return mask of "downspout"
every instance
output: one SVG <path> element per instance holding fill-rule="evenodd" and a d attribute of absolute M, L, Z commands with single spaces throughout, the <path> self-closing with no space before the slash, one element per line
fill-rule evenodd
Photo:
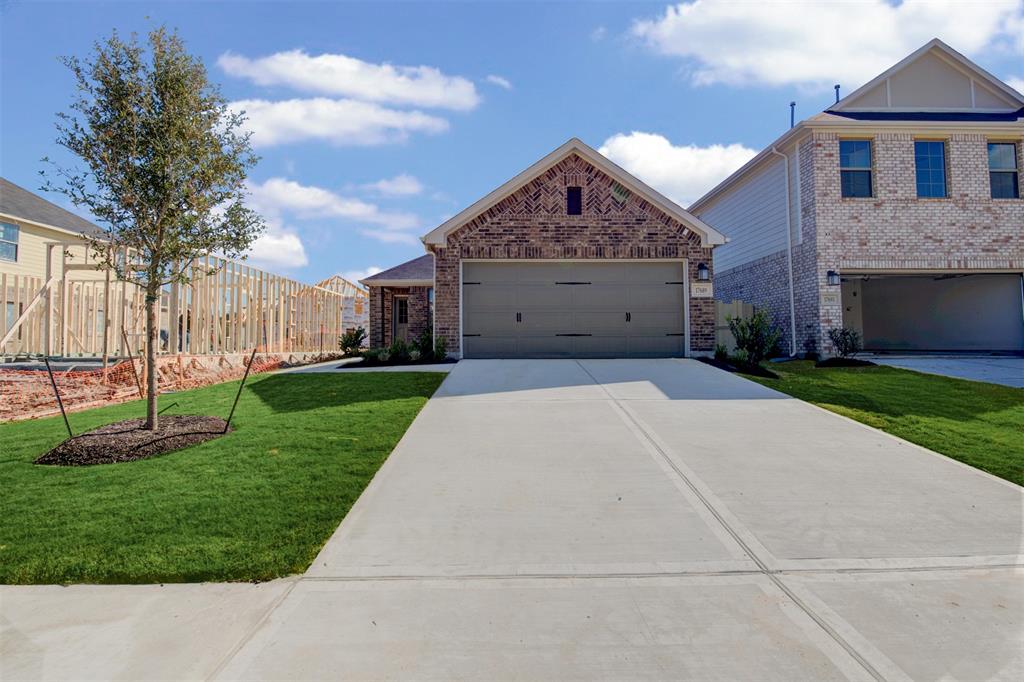
<path fill-rule="evenodd" d="M 789 356 L 793 358 L 796 354 L 796 337 L 795 304 L 793 268 L 792 220 L 791 213 L 791 194 L 789 160 L 788 155 L 778 152 L 775 146 L 771 146 L 771 153 L 780 157 L 784 160 L 786 202 L 785 200 L 786 215 L 787 258 L 791 337 L 790 351 Z"/>

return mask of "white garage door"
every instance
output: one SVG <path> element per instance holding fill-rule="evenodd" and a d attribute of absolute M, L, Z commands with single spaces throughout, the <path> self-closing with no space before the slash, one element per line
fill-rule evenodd
<path fill-rule="evenodd" d="M 678 357 L 685 353 L 684 307 L 684 264 L 679 262 L 625 262 L 591 261 L 587 262 L 464 262 L 463 267 L 463 356 L 473 358 Z"/>

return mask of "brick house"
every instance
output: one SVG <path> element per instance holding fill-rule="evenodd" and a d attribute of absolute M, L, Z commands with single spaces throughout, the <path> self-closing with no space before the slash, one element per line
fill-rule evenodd
<path fill-rule="evenodd" d="M 690 207 L 690 212 L 727 233 L 731 242 L 715 250 L 715 296 L 724 301 L 738 299 L 768 309 L 785 335 L 785 344 L 793 355 L 812 348 L 832 352 L 827 330 L 843 326 L 860 331 L 867 349 L 882 351 L 1023 351 L 1022 273 L 1024 269 L 1024 203 L 1019 175 L 1024 166 L 1024 97 L 937 39 L 932 41 L 825 111 L 799 123 Z"/>
<path fill-rule="evenodd" d="M 715 320 L 710 279 L 713 248 L 725 242 L 725 237 L 575 138 L 423 237 L 429 254 L 360 281 L 370 289 L 370 345 L 388 345 L 395 337 L 411 339 L 430 324 L 436 337 L 444 337 L 451 355 L 472 358 L 552 357 L 668 357 L 707 354 L 713 350 Z"/>

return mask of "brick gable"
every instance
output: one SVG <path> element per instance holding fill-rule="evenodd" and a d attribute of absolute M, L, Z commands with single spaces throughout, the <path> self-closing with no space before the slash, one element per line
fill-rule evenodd
<path fill-rule="evenodd" d="M 688 259 L 691 281 L 696 279 L 696 268 L 701 261 L 711 267 L 711 248 L 702 246 L 701 236 L 637 194 L 622 187 L 612 178 L 577 154 L 572 154 L 448 235 L 445 247 L 431 247 L 435 255 L 435 333 L 447 339 L 449 350 L 460 351 L 460 264 L 463 259 Z M 710 299 L 691 299 L 689 303 L 691 350 L 710 351 L 714 344 L 714 302 Z M 583 191 L 582 215 L 567 215 L 566 210 L 566 187 L 579 186 Z"/>

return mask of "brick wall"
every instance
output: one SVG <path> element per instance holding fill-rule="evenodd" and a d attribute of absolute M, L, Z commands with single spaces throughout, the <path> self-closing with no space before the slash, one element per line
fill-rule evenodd
<path fill-rule="evenodd" d="M 460 352 L 459 319 L 459 273 L 461 259 L 689 259 L 690 278 L 695 281 L 697 264 L 703 262 L 712 267 L 711 249 L 701 247 L 700 236 L 635 194 L 615 192 L 615 181 L 577 155 L 572 155 L 495 206 L 450 234 L 444 247 L 435 247 L 435 333 L 446 338 L 449 350 L 454 353 Z M 710 352 L 714 345 L 714 302 L 710 299 L 690 299 L 690 348 L 695 352 Z M 583 215 L 566 215 L 566 186 L 583 187 Z"/>
<path fill-rule="evenodd" d="M 393 341 L 393 331 L 392 318 L 395 296 L 404 296 L 408 298 L 408 341 L 414 341 L 426 329 L 430 327 L 429 287 L 418 286 L 414 287 L 371 287 L 370 292 L 369 331 L 369 345 L 374 348 L 391 345 Z"/>

